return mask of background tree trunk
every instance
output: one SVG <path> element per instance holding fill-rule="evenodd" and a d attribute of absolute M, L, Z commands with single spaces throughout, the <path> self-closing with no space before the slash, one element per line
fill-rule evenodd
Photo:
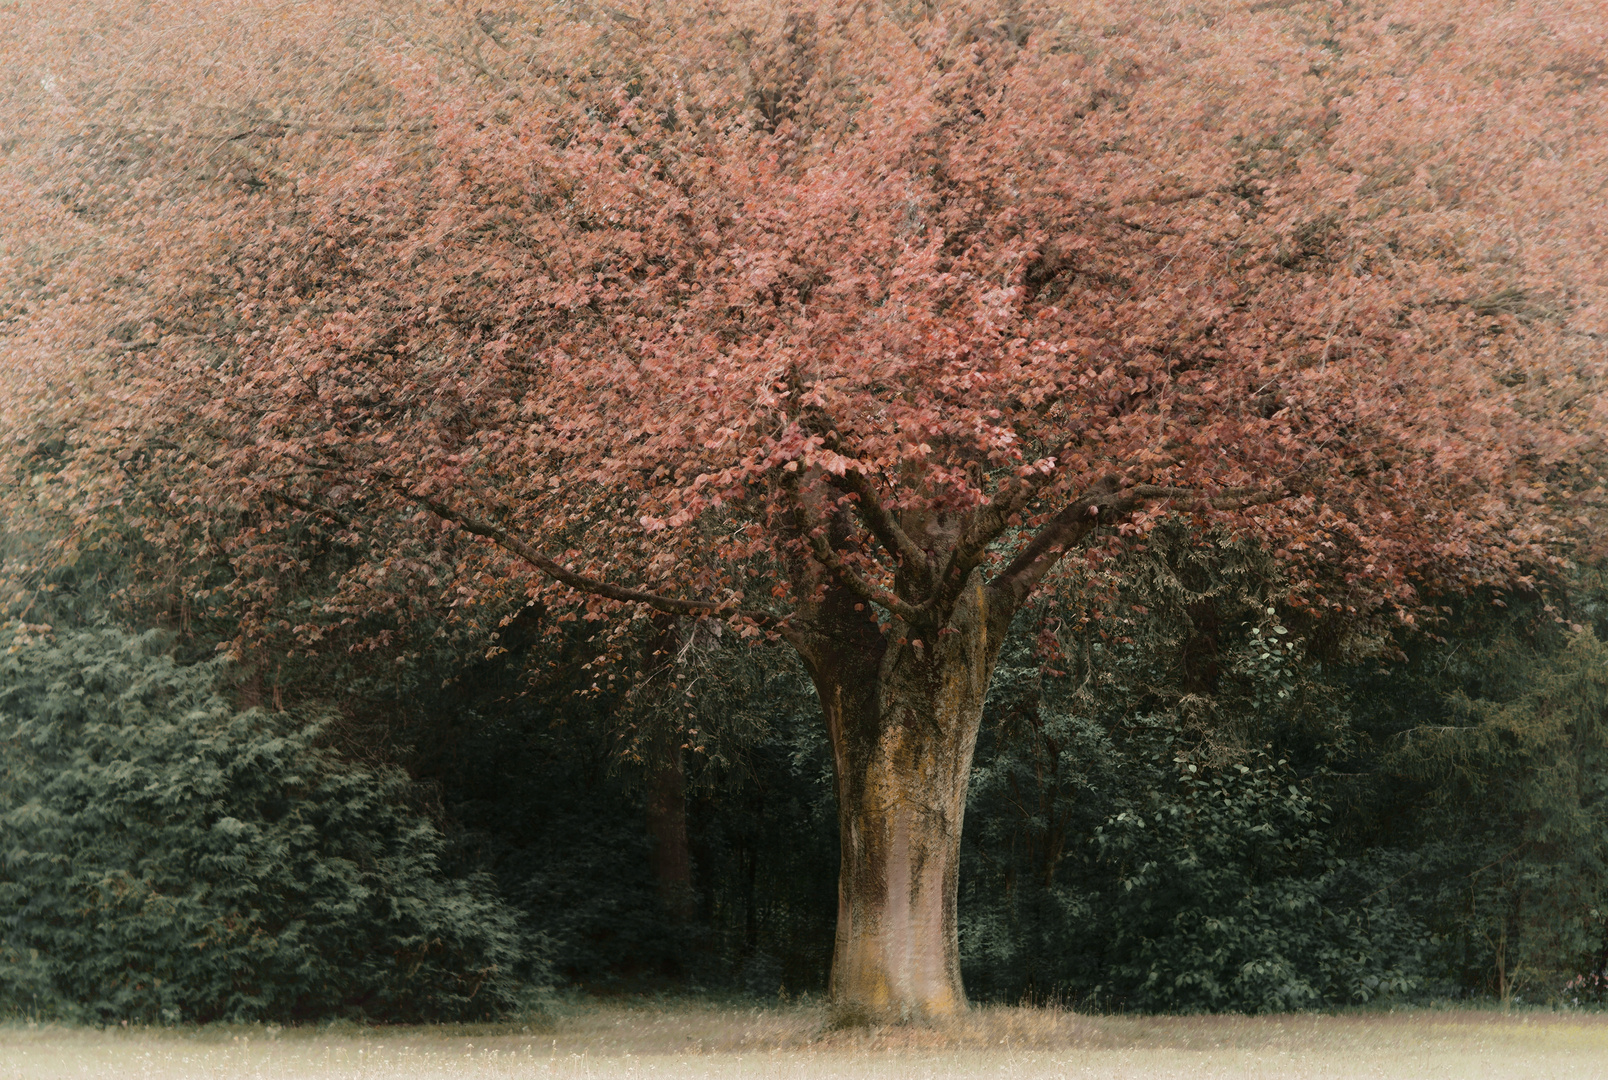
<path fill-rule="evenodd" d="M 651 841 L 650 864 L 665 911 L 677 922 L 686 922 L 692 918 L 696 904 L 692 887 L 685 801 L 685 773 L 680 746 L 672 737 L 656 740 L 654 756 L 648 763 L 646 798 L 646 827 Z"/>

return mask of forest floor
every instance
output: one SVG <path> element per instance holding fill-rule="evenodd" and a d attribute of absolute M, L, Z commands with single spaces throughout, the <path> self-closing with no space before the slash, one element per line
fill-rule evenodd
<path fill-rule="evenodd" d="M 652 1077 L 792 1080 L 1010 1077 L 1121 1080 L 1288 1078 L 1322 1080 L 1360 1078 L 1599 1078 L 1608 1075 L 1608 1013 L 1461 1009 L 1244 1017 L 1144 1017 L 1082 1015 L 1056 1009 L 982 1008 L 945 1025 L 831 1030 L 824 1009 L 803 1005 L 748 1007 L 695 1001 L 613 1002 L 567 1001 L 533 1022 L 492 1025 L 377 1028 L 339 1025 L 282 1029 L 272 1026 L 96 1030 L 0 1024 L 0 1080 L 111 1078 L 118 1080 L 359 1080 Z"/>

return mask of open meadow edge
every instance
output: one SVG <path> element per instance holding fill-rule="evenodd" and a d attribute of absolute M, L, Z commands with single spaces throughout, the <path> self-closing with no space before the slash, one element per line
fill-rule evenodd
<path fill-rule="evenodd" d="M 0 1027 L 0 1080 L 54 1080 L 67 1077 L 284 1078 L 606 1076 L 820 1078 L 842 1076 L 1290 1077 L 1305 1080 L 1358 1077 L 1583 1077 L 1599 1075 L 1608 1045 L 1608 1016 L 1597 1013 L 1449 1009 L 1259 1016 L 1146 1017 L 1084 1015 L 1057 1009 L 985 1007 L 943 1024 L 833 1030 L 826 1009 L 806 1005 L 755 1007 L 694 1003 L 567 1003 L 543 1022 L 367 1028 L 344 1024 L 290 1028 L 218 1025 L 191 1029 L 95 1029 L 13 1025 Z"/>

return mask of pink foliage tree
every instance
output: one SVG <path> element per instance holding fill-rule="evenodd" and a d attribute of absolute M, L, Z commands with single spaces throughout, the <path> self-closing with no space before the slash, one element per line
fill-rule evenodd
<path fill-rule="evenodd" d="M 1263 543 L 1288 567 L 1292 603 L 1313 619 L 1412 618 L 1422 596 L 1525 576 L 1596 519 L 1607 303 L 1608 43 L 1597 3 L 1171 3 L 859 3 L 515 7 L 499 12 L 386 4 L 220 5 L 204 18 L 113 2 L 62 7 L 53 23 L 0 11 L 8 87 L 2 416 L 16 477 L 9 510 L 82 543 L 112 506 L 137 517 L 174 581 L 221 557 L 244 638 L 309 651 L 375 604 L 470 613 L 537 596 L 618 633 L 649 611 L 712 620 L 795 647 L 815 681 L 834 750 L 843 853 L 832 996 L 872 1015 L 944 1014 L 963 1008 L 954 907 L 962 809 L 983 702 L 1005 630 L 1048 574 L 1097 540 L 1137 541 L 1169 515 Z M 288 613 L 281 588 L 309 534 L 367 551 L 329 590 L 323 619 Z M 47 444 L 51 482 L 32 483 Z"/>

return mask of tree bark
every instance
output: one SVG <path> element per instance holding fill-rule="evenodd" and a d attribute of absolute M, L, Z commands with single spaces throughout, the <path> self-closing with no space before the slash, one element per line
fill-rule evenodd
<path fill-rule="evenodd" d="M 968 782 L 984 699 L 1009 614 L 977 579 L 934 641 L 922 641 L 898 623 L 880 631 L 869 617 L 844 603 L 819 612 L 814 626 L 824 630 L 803 652 L 822 702 L 834 751 L 841 847 L 838 920 L 829 990 L 836 1009 L 869 1020 L 953 1015 L 967 1007 L 960 974 L 957 911 L 959 850 Z"/>
<path fill-rule="evenodd" d="M 696 899 L 692 886 L 689 848 L 686 819 L 685 775 L 681 749 L 673 739 L 663 739 L 655 749 L 654 760 L 650 761 L 647 783 L 646 825 L 650 840 L 650 864 L 665 912 L 676 922 L 689 922 L 695 913 Z"/>

